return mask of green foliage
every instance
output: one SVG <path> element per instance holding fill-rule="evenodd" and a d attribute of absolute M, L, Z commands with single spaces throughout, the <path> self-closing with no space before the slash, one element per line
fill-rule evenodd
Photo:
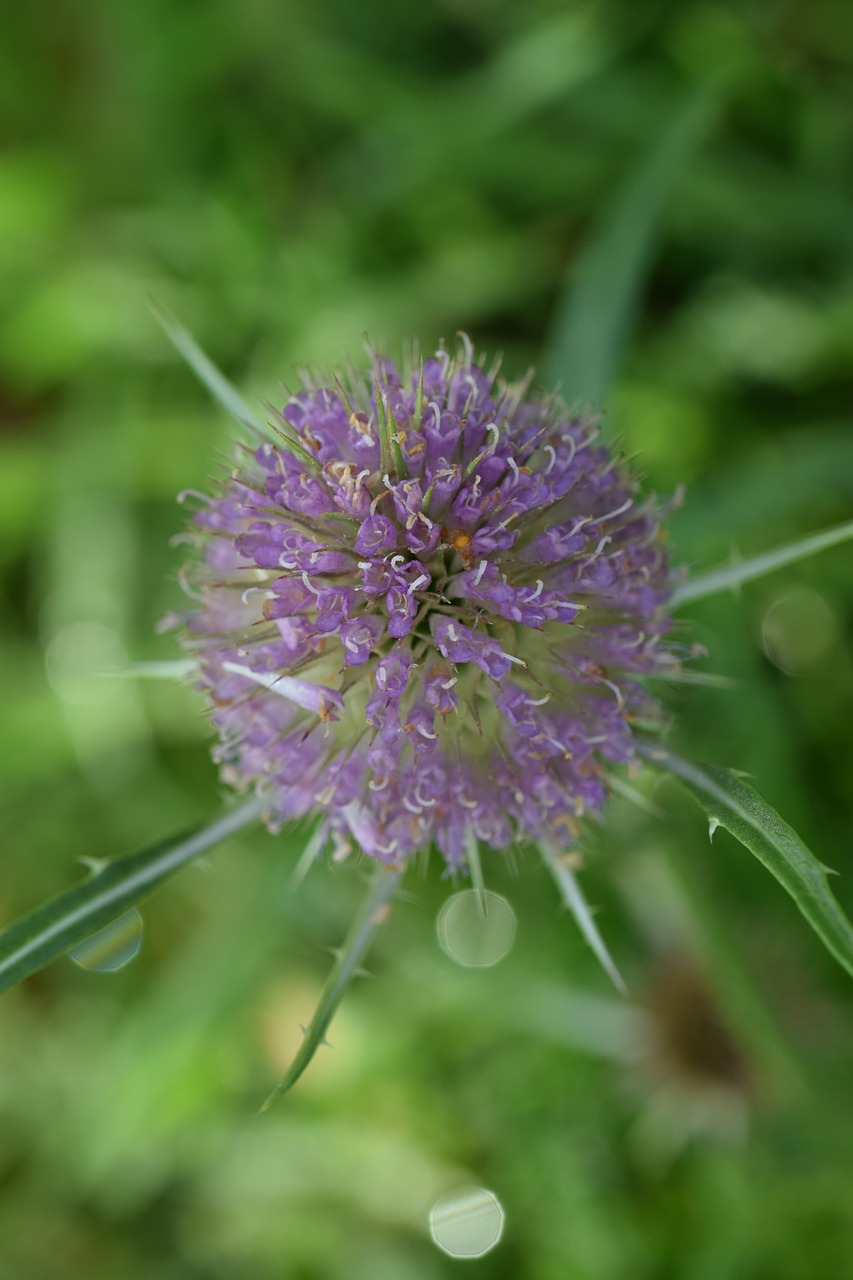
<path fill-rule="evenodd" d="M 0 993 L 23 980 L 106 926 L 131 907 L 137 905 L 186 864 L 260 817 L 263 805 L 254 799 L 191 835 L 161 842 L 152 847 L 103 864 L 94 864 L 90 877 L 0 931 Z"/>
<path fill-rule="evenodd" d="M 625 190 L 618 193 L 608 217 L 590 239 L 572 273 L 557 315 L 542 374 L 547 384 L 560 384 L 574 404 L 599 406 L 606 405 L 610 386 L 627 343 L 652 256 L 659 237 L 659 225 L 675 182 L 683 174 L 708 124 L 717 95 L 704 91 L 677 114 Z"/>
<path fill-rule="evenodd" d="M 853 975 L 853 929 L 831 893 L 825 868 L 805 845 L 796 833 L 760 795 L 730 769 L 722 769 L 683 760 L 662 748 L 652 747 L 647 752 L 649 760 L 672 773 L 708 813 L 711 839 L 718 826 L 726 829 L 761 861 L 792 897 L 799 909 L 841 964 Z"/>

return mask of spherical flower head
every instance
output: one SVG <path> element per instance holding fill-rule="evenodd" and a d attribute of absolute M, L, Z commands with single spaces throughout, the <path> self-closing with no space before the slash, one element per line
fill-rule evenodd
<path fill-rule="evenodd" d="M 373 352 L 369 375 L 321 384 L 309 377 L 282 409 L 269 440 L 247 454 L 194 519 L 203 557 L 187 571 L 187 587 L 195 602 L 185 643 L 195 652 L 221 741 L 216 753 L 228 783 L 262 792 L 271 828 L 315 812 L 338 855 L 357 845 L 365 854 L 397 865 L 434 842 L 450 864 L 461 864 L 471 839 L 502 850 L 514 840 L 545 838 L 570 845 L 579 815 L 600 809 L 608 791 L 608 768 L 634 760 L 633 720 L 654 710 L 643 679 L 669 671 L 676 662 L 664 639 L 671 623 L 664 608 L 671 585 L 657 508 L 637 499 L 636 486 L 598 438 L 596 422 L 571 414 L 558 398 L 530 394 L 530 379 L 511 385 L 474 362 L 467 338 L 454 358 L 444 350 L 403 372 Z"/>

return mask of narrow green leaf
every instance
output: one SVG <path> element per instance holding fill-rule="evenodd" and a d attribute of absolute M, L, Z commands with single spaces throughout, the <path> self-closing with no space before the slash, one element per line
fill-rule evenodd
<path fill-rule="evenodd" d="M 317 863 L 319 855 L 328 838 L 328 831 L 325 823 L 321 822 L 308 840 L 288 881 L 290 891 L 295 892 L 300 886 L 313 866 Z"/>
<path fill-rule="evenodd" d="M 198 668 L 198 663 L 192 659 L 176 659 L 174 660 L 159 660 L 132 662 L 124 666 L 105 670 L 103 674 L 110 677 L 165 679 L 181 679 L 195 672 Z"/>
<path fill-rule="evenodd" d="M 255 434 L 264 439 L 268 439 L 268 433 L 235 388 L 202 350 L 187 329 L 169 312 L 158 303 L 148 300 L 152 312 L 173 345 L 216 401 L 229 413 L 251 428 Z"/>
<path fill-rule="evenodd" d="M 663 817 L 663 811 L 649 798 L 617 775 L 611 774 L 608 779 L 608 784 L 611 790 L 616 794 L 627 800 L 638 808 L 652 816 L 659 818 Z"/>
<path fill-rule="evenodd" d="M 761 861 L 792 897 L 801 912 L 839 962 L 853 975 L 853 927 L 830 891 L 825 868 L 778 813 L 764 801 L 752 787 L 730 770 L 687 761 L 656 745 L 642 748 L 651 763 L 675 776 L 707 813 L 713 829 L 721 825 Z"/>
<path fill-rule="evenodd" d="M 317 1050 L 324 1041 L 326 1032 L 351 980 L 356 976 L 360 963 L 376 932 L 386 918 L 386 908 L 404 874 L 377 863 L 374 870 L 369 893 L 336 959 L 311 1022 L 304 1030 L 303 1042 L 291 1065 L 280 1082 L 261 1106 L 260 1111 L 265 1112 L 286 1092 L 294 1085 L 309 1065 Z"/>
<path fill-rule="evenodd" d="M 628 995 L 627 987 L 601 936 L 574 872 L 568 866 L 563 851 L 546 839 L 540 845 L 543 858 L 556 883 L 565 904 L 572 913 L 580 929 L 600 963 L 622 995 Z"/>
<path fill-rule="evenodd" d="M 388 415 L 388 405 L 381 391 L 378 381 L 374 381 L 374 395 L 376 407 L 378 432 L 380 447 L 380 470 L 383 477 L 388 476 L 394 471 L 394 458 L 391 440 L 392 431 Z"/>
<path fill-rule="evenodd" d="M 853 520 L 823 531 L 803 538 L 779 548 L 689 579 L 674 592 L 670 600 L 670 607 L 674 609 L 686 603 L 716 594 L 727 589 L 731 589 L 828 548 L 853 539 Z"/>
<path fill-rule="evenodd" d="M 13 922 L 0 932 L 0 993 L 43 967 L 108 924 L 118 916 L 154 891 L 163 881 L 200 854 L 259 818 L 263 808 L 262 802 L 254 798 L 239 808 L 224 815 L 208 826 L 182 838 L 162 842 L 150 848 L 101 864 L 89 878 Z"/>
<path fill-rule="evenodd" d="M 544 363 L 543 378 L 550 385 L 560 382 L 567 400 L 602 407 L 629 334 L 667 199 L 709 124 L 719 97 L 716 92 L 705 91 L 689 101 L 659 140 L 612 207 L 575 266 L 558 312 Z"/>
<path fill-rule="evenodd" d="M 478 841 L 472 829 L 469 826 L 466 830 L 466 859 L 471 880 L 477 895 L 479 910 L 481 916 L 485 917 L 487 913 L 487 898 Z"/>

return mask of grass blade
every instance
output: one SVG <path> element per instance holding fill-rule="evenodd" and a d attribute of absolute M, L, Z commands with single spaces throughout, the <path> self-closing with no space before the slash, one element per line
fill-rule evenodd
<path fill-rule="evenodd" d="M 263 807 L 261 800 L 254 798 L 239 808 L 223 815 L 210 825 L 177 840 L 173 839 L 100 865 L 89 878 L 13 922 L 0 932 L 0 993 L 43 967 L 108 924 L 118 916 L 154 891 L 163 881 L 200 854 L 259 818 Z"/>
<path fill-rule="evenodd" d="M 766 553 L 690 578 L 674 592 L 670 600 L 670 608 L 677 608 L 684 604 L 716 594 L 727 589 L 731 589 L 828 548 L 853 539 L 853 520 L 803 538 Z"/>
<path fill-rule="evenodd" d="M 602 407 L 629 335 L 666 202 L 674 185 L 711 121 L 718 95 L 705 90 L 682 109 L 605 218 L 573 271 L 570 285 L 559 307 L 543 368 L 543 380 L 548 386 L 560 382 L 567 400 Z"/>
<path fill-rule="evenodd" d="M 650 762 L 674 775 L 708 814 L 712 831 L 721 825 L 761 861 L 792 897 L 801 912 L 841 965 L 853 976 L 853 928 L 829 888 L 827 871 L 796 833 L 758 794 L 751 786 L 730 770 L 687 761 L 656 745 L 642 749 Z"/>
<path fill-rule="evenodd" d="M 186 328 L 169 312 L 158 303 L 148 300 L 152 312 L 173 345 L 211 395 L 227 412 L 240 420 L 262 439 L 267 439 L 269 434 L 236 389 L 206 355 Z"/>
<path fill-rule="evenodd" d="M 391 870 L 379 862 L 374 869 L 370 891 L 337 957 L 309 1026 L 305 1030 L 303 1042 L 291 1065 L 280 1082 L 263 1103 L 259 1112 L 264 1113 L 286 1092 L 295 1084 L 311 1062 L 317 1050 L 324 1041 L 327 1029 L 376 932 L 387 917 L 386 909 L 402 877 L 402 871 Z"/>

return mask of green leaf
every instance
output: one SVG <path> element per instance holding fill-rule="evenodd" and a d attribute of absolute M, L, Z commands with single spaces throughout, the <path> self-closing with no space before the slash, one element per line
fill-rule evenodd
<path fill-rule="evenodd" d="M 543 859 L 554 879 L 565 905 L 572 913 L 578 926 L 601 965 L 621 994 L 628 995 L 627 987 L 595 923 L 593 914 L 585 898 L 575 875 L 568 864 L 563 850 L 545 838 L 540 846 Z"/>
<path fill-rule="evenodd" d="M 377 930 L 387 917 L 386 908 L 402 877 L 403 872 L 390 869 L 378 862 L 374 869 L 370 891 L 337 957 L 309 1026 L 305 1029 L 303 1042 L 291 1065 L 280 1082 L 261 1106 L 260 1111 L 265 1112 L 286 1092 L 295 1084 L 311 1062 L 317 1050 L 325 1041 L 325 1035 L 338 1006 Z"/>
<path fill-rule="evenodd" d="M 573 270 L 569 287 L 558 311 L 542 374 L 548 386 L 560 382 L 567 400 L 602 407 L 626 344 L 668 196 L 710 123 L 718 100 L 718 92 L 705 90 L 680 111 L 612 207 Z"/>
<path fill-rule="evenodd" d="M 466 830 L 466 859 L 469 872 L 477 897 L 480 915 L 485 917 L 487 913 L 487 898 L 478 841 L 472 829 L 469 826 Z"/>
<path fill-rule="evenodd" d="M 236 417 L 263 439 L 267 439 L 269 434 L 235 388 L 202 350 L 187 329 L 159 303 L 149 300 L 150 309 L 173 345 L 216 401 L 230 414 Z"/>
<path fill-rule="evenodd" d="M 781 816 L 760 797 L 756 791 L 733 771 L 687 761 L 656 745 L 641 748 L 650 762 L 674 775 L 709 815 L 711 835 L 718 825 L 723 827 L 760 860 L 790 894 L 801 912 L 839 962 L 853 975 L 853 927 L 830 891 L 825 868 Z"/>
<path fill-rule="evenodd" d="M 670 607 L 674 609 L 688 602 L 700 599 L 731 589 L 828 548 L 853 539 L 853 520 L 806 537 L 773 550 L 688 579 L 683 585 L 676 589 L 670 599 Z"/>
<path fill-rule="evenodd" d="M 150 894 L 165 880 L 200 854 L 259 818 L 263 807 L 261 800 L 253 799 L 198 831 L 179 839 L 162 842 L 150 848 L 96 866 L 94 874 L 84 881 L 37 908 L 0 931 L 0 993 L 40 969 L 104 927 L 129 908 Z"/>
<path fill-rule="evenodd" d="M 106 670 L 102 673 L 108 677 L 180 680 L 198 671 L 198 661 L 191 659 L 177 659 L 130 662 L 124 666 Z"/>

